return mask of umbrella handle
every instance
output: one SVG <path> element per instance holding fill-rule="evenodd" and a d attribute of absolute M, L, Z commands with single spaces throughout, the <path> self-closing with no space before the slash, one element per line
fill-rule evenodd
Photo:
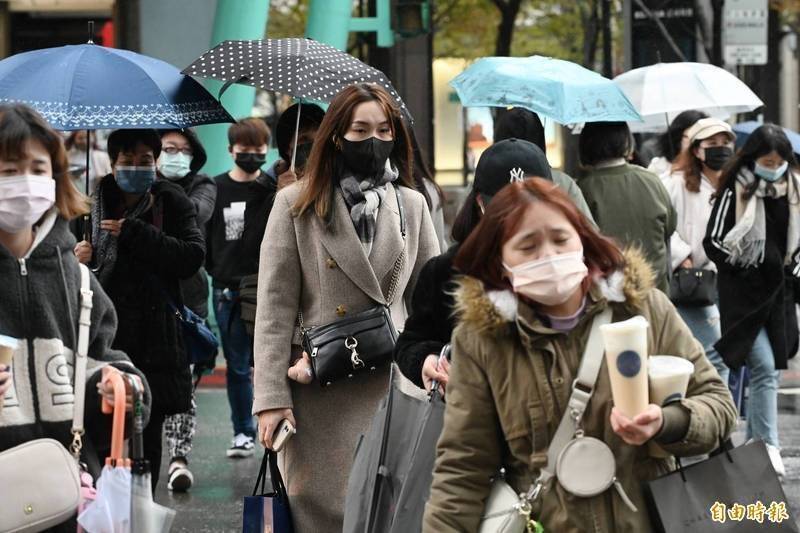
<path fill-rule="evenodd" d="M 450 358 L 451 346 L 448 342 L 442 349 L 439 356 L 436 369 L 437 371 L 441 368 L 443 361 Z M 433 380 L 432 382 L 430 394 L 431 397 L 439 391 L 440 385 L 439 380 Z"/>
<path fill-rule="evenodd" d="M 113 466 L 123 466 L 123 454 L 124 434 L 126 403 L 126 390 L 122 375 L 117 371 L 109 367 L 102 368 L 102 384 L 111 382 L 114 392 L 114 407 L 110 406 L 106 401 L 101 401 L 101 411 L 105 414 L 111 414 L 113 411 L 113 421 L 110 457 L 106 458 L 106 465 Z"/>

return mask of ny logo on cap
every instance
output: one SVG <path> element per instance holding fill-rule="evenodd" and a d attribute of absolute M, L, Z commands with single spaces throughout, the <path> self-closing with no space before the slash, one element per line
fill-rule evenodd
<path fill-rule="evenodd" d="M 524 182 L 524 171 L 520 168 L 514 168 L 510 170 L 510 178 L 509 183 Z"/>

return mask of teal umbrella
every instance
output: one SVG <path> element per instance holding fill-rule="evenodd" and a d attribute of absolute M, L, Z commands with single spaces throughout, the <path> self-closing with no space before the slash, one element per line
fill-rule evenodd
<path fill-rule="evenodd" d="M 463 105 L 469 107 L 501 107 L 516 106 L 525 108 L 563 124 L 610 121 L 642 121 L 640 115 L 625 95 L 613 81 L 572 62 L 541 56 L 525 57 L 488 57 L 480 59 L 451 81 L 450 85 L 455 88 Z"/>

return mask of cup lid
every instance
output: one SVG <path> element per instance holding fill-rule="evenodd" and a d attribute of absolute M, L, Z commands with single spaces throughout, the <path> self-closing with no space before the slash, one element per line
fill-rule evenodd
<path fill-rule="evenodd" d="M 690 374 L 694 373 L 694 364 L 687 359 L 675 356 L 654 355 L 649 357 L 648 364 L 648 374 L 657 376 L 661 375 Z"/>
<path fill-rule="evenodd" d="M 19 343 L 17 339 L 15 338 L 3 335 L 0 335 L 0 347 L 5 347 L 13 349 L 16 349 Z"/>

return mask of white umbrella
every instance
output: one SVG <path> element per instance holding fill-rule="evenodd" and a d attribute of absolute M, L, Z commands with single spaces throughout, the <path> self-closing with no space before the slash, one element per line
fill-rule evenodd
<path fill-rule="evenodd" d="M 645 122 L 629 122 L 630 127 L 633 132 L 649 132 L 666 130 L 668 123 L 683 111 L 694 109 L 703 111 L 716 118 L 725 119 L 736 113 L 749 112 L 764 105 L 762 100 L 745 84 L 735 76 L 722 68 L 704 63 L 684 62 L 680 63 L 661 63 L 632 70 L 617 76 L 614 80 L 639 112 Z"/>

